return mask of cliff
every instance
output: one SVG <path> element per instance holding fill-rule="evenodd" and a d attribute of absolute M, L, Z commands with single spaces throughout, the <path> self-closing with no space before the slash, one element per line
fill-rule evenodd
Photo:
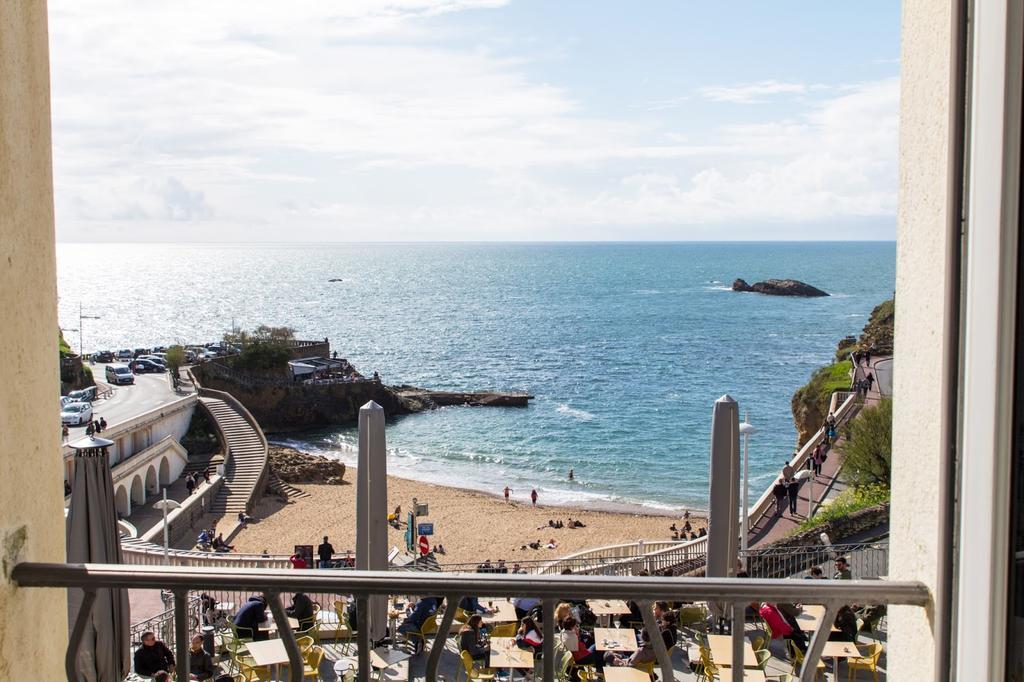
<path fill-rule="evenodd" d="M 346 468 L 344 463 L 321 456 L 309 454 L 286 446 L 271 444 L 269 448 L 270 467 L 280 480 L 289 483 L 304 483 L 338 485 L 343 484 Z"/>
<path fill-rule="evenodd" d="M 838 343 L 834 363 L 820 368 L 813 373 L 809 381 L 795 392 L 791 401 L 791 408 L 795 425 L 798 432 L 798 444 L 804 443 L 821 425 L 827 416 L 828 408 L 832 393 L 837 390 L 849 390 L 851 384 L 849 355 L 853 352 L 870 350 L 875 355 L 891 355 L 893 350 L 894 314 L 894 300 L 886 300 L 874 308 L 859 337 L 847 337 Z"/>

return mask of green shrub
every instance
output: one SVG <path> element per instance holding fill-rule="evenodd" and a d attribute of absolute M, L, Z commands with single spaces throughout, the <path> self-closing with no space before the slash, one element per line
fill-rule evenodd
<path fill-rule="evenodd" d="M 250 332 L 240 331 L 226 335 L 225 340 L 228 344 L 239 348 L 239 354 L 234 359 L 233 365 L 236 369 L 247 370 L 268 370 L 284 368 L 291 357 L 294 334 L 294 330 L 287 327 L 273 327 L 262 325 Z"/>
<path fill-rule="evenodd" d="M 879 404 L 863 409 L 845 430 L 847 437 L 839 446 L 844 457 L 842 471 L 843 478 L 856 486 L 866 486 L 878 483 L 888 488 L 891 479 L 892 435 L 892 398 L 884 398 Z"/>
<path fill-rule="evenodd" d="M 810 530 L 826 523 L 840 519 L 860 510 L 887 502 L 890 497 L 890 491 L 888 485 L 876 484 L 848 488 L 837 495 L 835 499 L 819 509 L 811 519 L 805 521 L 790 533 L 791 535 Z"/>

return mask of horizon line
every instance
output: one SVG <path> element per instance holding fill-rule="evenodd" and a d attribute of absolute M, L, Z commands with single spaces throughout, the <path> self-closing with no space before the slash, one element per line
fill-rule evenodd
<path fill-rule="evenodd" d="M 247 246 L 271 246 L 292 245 L 296 246 L 329 245 L 345 246 L 358 245 L 500 245 L 572 245 L 576 244 L 597 245 L 602 244 L 639 245 L 692 244 L 890 244 L 896 244 L 896 238 L 890 239 L 778 239 L 756 240 L 700 240 L 696 239 L 662 240 L 400 240 L 378 241 L 195 241 L 133 241 L 99 240 L 77 241 L 56 239 L 55 244 L 80 245 L 105 244 L 136 245 Z"/>

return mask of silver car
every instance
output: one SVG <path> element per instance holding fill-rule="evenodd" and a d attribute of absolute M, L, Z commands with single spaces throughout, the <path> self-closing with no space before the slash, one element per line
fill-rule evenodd
<path fill-rule="evenodd" d="M 61 412 L 61 420 L 62 424 L 79 425 L 87 423 L 92 419 L 93 411 L 91 404 L 83 402 L 74 402 L 63 406 Z"/>

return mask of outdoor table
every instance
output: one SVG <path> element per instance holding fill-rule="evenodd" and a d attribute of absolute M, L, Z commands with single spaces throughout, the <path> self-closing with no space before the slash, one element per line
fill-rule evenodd
<path fill-rule="evenodd" d="M 370 661 L 371 667 L 380 670 L 380 677 L 382 680 L 386 670 L 401 663 L 410 659 L 412 655 L 401 650 L 384 647 L 378 647 L 370 651 Z M 411 671 L 406 672 L 411 674 Z"/>
<path fill-rule="evenodd" d="M 651 678 L 647 673 L 630 666 L 606 666 L 603 670 L 605 682 L 651 682 Z"/>
<path fill-rule="evenodd" d="M 629 652 L 636 651 L 638 647 L 636 639 L 636 634 L 632 629 L 612 628 L 594 628 L 594 637 L 597 650 L 606 651 L 624 651 Z"/>
<path fill-rule="evenodd" d="M 490 640 L 489 668 L 509 668 L 510 681 L 515 668 L 532 670 L 534 666 L 534 652 L 516 647 L 515 638 L 503 637 L 495 637 Z"/>
<path fill-rule="evenodd" d="M 823 658 L 833 658 L 833 674 L 838 676 L 838 658 L 860 657 L 863 655 L 857 648 L 854 642 L 844 641 L 827 641 L 821 654 Z"/>
<path fill-rule="evenodd" d="M 825 614 L 825 607 L 818 605 L 806 605 L 802 607 L 802 612 L 795 618 L 803 631 L 808 632 L 813 632 L 817 631 Z M 833 625 L 830 626 L 830 631 L 835 632 L 839 630 Z"/>
<path fill-rule="evenodd" d="M 718 668 L 729 667 L 732 665 L 732 635 L 719 635 L 709 634 L 707 638 L 713 661 Z M 744 639 L 743 644 L 743 666 L 746 668 L 756 668 L 758 664 L 756 656 L 750 642 Z"/>
<path fill-rule="evenodd" d="M 284 641 L 280 639 L 270 639 L 262 641 L 256 641 L 247 643 L 248 652 L 257 667 L 271 667 L 271 679 L 278 679 L 278 665 L 290 662 L 284 645 Z"/>
<path fill-rule="evenodd" d="M 609 626 L 611 623 L 611 617 L 615 615 L 629 614 L 631 612 L 627 604 L 624 600 L 607 599 L 593 599 L 587 601 L 588 606 L 595 615 L 602 618 L 603 622 Z"/>
<path fill-rule="evenodd" d="M 493 613 L 483 615 L 483 623 L 497 623 L 518 622 L 518 618 L 516 614 L 514 605 L 506 598 L 501 600 L 495 600 L 481 601 L 481 605 L 493 611 Z"/>
<path fill-rule="evenodd" d="M 758 669 L 743 668 L 742 680 L 746 681 L 761 682 L 766 682 L 767 678 L 765 673 Z M 740 680 L 739 676 L 734 674 L 733 668 L 723 668 L 719 667 L 716 677 L 716 682 L 731 682 L 734 680 Z"/>

